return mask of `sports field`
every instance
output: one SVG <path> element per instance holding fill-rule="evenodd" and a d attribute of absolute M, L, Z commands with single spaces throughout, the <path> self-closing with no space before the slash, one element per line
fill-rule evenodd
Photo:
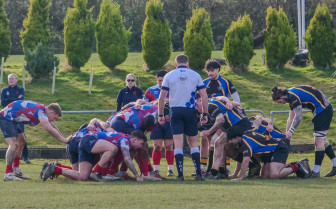
<path fill-rule="evenodd" d="M 185 158 L 185 165 L 184 172 L 187 179 L 183 182 L 174 182 L 174 177 L 171 177 L 164 181 L 156 182 L 117 181 L 111 182 L 95 182 L 91 181 L 79 182 L 69 180 L 61 176 L 56 179 L 43 182 L 39 179 L 39 172 L 44 161 L 41 159 L 32 161 L 30 165 L 22 164 L 21 169 L 32 178 L 21 182 L 2 182 L 0 192 L 0 207 L 3 208 L 260 208 L 273 208 L 335 208 L 336 177 L 315 179 L 300 179 L 292 175 L 284 180 L 264 180 L 256 178 L 245 180 L 241 182 L 233 182 L 229 180 L 208 180 L 201 182 L 194 180 L 188 175 L 193 172 L 193 166 L 190 158 Z M 288 162 L 299 160 L 306 157 L 310 160 L 310 164 L 312 167 L 314 158 L 313 154 L 290 154 Z M 326 174 L 332 166 L 330 160 L 326 157 L 322 165 L 321 174 Z M 162 174 L 165 174 L 166 167 L 163 163 L 161 167 Z M 0 167 L 5 167 L 4 160 L 0 160 Z M 69 161 L 60 161 L 63 163 L 69 165 Z"/>

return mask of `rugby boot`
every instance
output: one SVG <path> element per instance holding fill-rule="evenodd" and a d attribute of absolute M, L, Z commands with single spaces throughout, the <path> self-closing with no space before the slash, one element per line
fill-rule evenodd
<path fill-rule="evenodd" d="M 312 174 L 309 166 L 309 162 L 307 158 L 306 158 L 302 160 L 295 163 L 299 165 L 297 172 L 296 171 L 297 176 L 303 178 L 307 178 L 311 176 Z"/>
<path fill-rule="evenodd" d="M 228 179 L 228 175 L 229 177 L 228 173 L 218 173 L 216 176 L 217 179 Z"/>
<path fill-rule="evenodd" d="M 172 170 L 168 170 L 167 176 L 175 176 L 175 175 Z"/>
<path fill-rule="evenodd" d="M 102 174 L 98 172 L 91 172 L 90 177 L 91 179 L 98 182 L 103 181 Z"/>
<path fill-rule="evenodd" d="M 149 174 L 146 176 L 143 175 L 141 176 L 144 181 L 162 181 L 162 177 L 161 179 L 157 174 L 152 175 L 154 174 Z"/>
<path fill-rule="evenodd" d="M 166 178 L 160 175 L 159 172 L 160 171 L 154 171 L 150 172 L 150 174 L 155 176 L 157 178 L 161 178 L 162 180 L 166 179 Z"/>
<path fill-rule="evenodd" d="M 110 181 L 121 180 L 122 178 L 118 176 L 109 174 L 105 175 L 107 176 L 102 176 L 102 180 L 103 179 L 106 181 Z"/>
<path fill-rule="evenodd" d="M 29 176 L 28 176 L 22 172 L 20 168 L 17 169 L 19 170 L 14 171 L 14 175 L 19 178 L 24 179 L 29 179 Z"/>
<path fill-rule="evenodd" d="M 196 180 L 194 181 L 204 181 L 205 180 L 202 175 L 197 174 L 194 179 Z"/>
<path fill-rule="evenodd" d="M 27 157 L 28 158 L 24 158 L 24 162 L 27 164 L 31 164 L 31 162 L 29 158 Z"/>
<path fill-rule="evenodd" d="M 4 181 L 23 181 L 23 179 L 17 177 L 12 173 L 7 173 L 9 174 L 5 174 L 4 179 Z"/>
<path fill-rule="evenodd" d="M 311 174 L 311 178 L 320 178 L 320 172 L 317 173 L 313 172 Z"/>
<path fill-rule="evenodd" d="M 57 166 L 53 164 L 49 164 L 47 168 L 43 171 L 42 178 L 43 181 L 45 181 L 49 178 L 53 179 L 54 175 L 54 171 L 56 167 Z"/>
<path fill-rule="evenodd" d="M 336 166 L 332 167 L 331 171 L 326 174 L 325 177 L 331 177 L 336 175 Z"/>
<path fill-rule="evenodd" d="M 42 170 L 40 172 L 40 178 L 42 181 L 42 176 L 45 169 L 49 166 L 49 162 L 45 162 L 42 167 Z"/>
<path fill-rule="evenodd" d="M 181 177 L 178 177 L 174 180 L 177 181 L 184 181 L 184 176 L 179 176 Z"/>

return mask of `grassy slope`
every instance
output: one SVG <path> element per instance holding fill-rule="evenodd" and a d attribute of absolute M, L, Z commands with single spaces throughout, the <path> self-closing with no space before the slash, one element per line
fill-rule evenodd
<path fill-rule="evenodd" d="M 111 71 L 105 68 L 99 60 L 97 54 L 93 54 L 89 62 L 82 68 L 80 72 L 76 72 L 65 70 L 63 66 L 65 62 L 64 55 L 59 55 L 61 62 L 60 70 L 57 74 L 56 87 L 55 95 L 51 95 L 51 81 L 36 81 L 26 84 L 26 99 L 40 102 L 46 104 L 53 102 L 58 102 L 61 106 L 63 110 L 112 110 L 116 108 L 116 97 L 119 90 L 125 85 L 124 81 L 125 77 L 128 73 L 132 73 L 136 75 L 138 80 L 136 84 L 144 90 L 155 84 L 155 72 L 144 72 L 145 67 L 141 53 L 129 53 L 127 60 L 121 65 L 117 66 L 118 69 Z M 249 72 L 236 74 L 228 70 L 228 66 L 224 66 L 224 70 L 221 70 L 221 74 L 233 82 L 241 97 L 242 104 L 248 109 L 258 109 L 263 111 L 269 116 L 270 110 L 288 110 L 288 106 L 284 105 L 276 104 L 271 100 L 269 92 L 270 88 L 275 85 L 290 87 L 302 84 L 306 84 L 313 85 L 320 89 L 330 98 L 333 104 L 335 104 L 335 98 L 331 98 L 334 94 L 334 78 L 331 76 L 335 69 L 324 70 L 316 69 L 310 66 L 305 68 L 296 68 L 288 65 L 286 69 L 275 71 L 270 71 L 263 66 L 261 56 L 263 50 L 255 50 L 256 54 L 251 61 Z M 109 118 L 109 114 L 90 114 L 80 115 L 66 114 L 55 123 L 65 136 L 69 135 L 83 123 L 94 117 L 105 119 Z M 29 145 L 38 146 L 44 145 L 53 146 L 58 146 L 61 144 L 54 139 L 40 126 L 26 128 L 27 141 Z M 312 138 L 311 114 L 308 113 L 304 115 L 304 120 L 295 133 L 292 143 L 313 143 Z M 23 56 L 12 55 L 5 64 L 5 78 L 8 73 L 16 72 L 21 78 L 22 70 Z M 275 122 L 281 129 L 285 128 L 287 115 L 275 115 Z M 92 91 L 91 95 L 88 94 L 91 62 L 94 69 L 94 77 Z M 223 53 L 220 51 L 214 51 L 212 57 L 223 58 Z M 174 52 L 171 57 L 168 68 L 173 68 L 173 60 L 178 53 Z M 329 136 L 335 136 L 334 125 L 332 125 Z M 0 146 L 6 145 L 1 135 Z M 201 74 L 203 78 L 207 77 L 206 72 L 202 70 Z M 3 87 L 7 85 L 5 80 Z M 21 85 L 21 79 L 18 84 Z"/>
<path fill-rule="evenodd" d="M 144 182 L 140 183 L 129 181 L 109 182 L 109 183 L 86 181 L 88 182 L 78 182 L 69 180 L 61 176 L 53 181 L 49 180 L 43 182 L 39 180 L 39 173 L 43 160 L 33 160 L 31 165 L 23 164 L 21 167 L 23 171 L 31 177 L 31 180 L 25 180 L 22 182 L 7 182 L 1 183 L 0 197 L 2 208 L 259 208 L 335 208 L 335 177 L 331 178 L 309 179 L 299 179 L 292 175 L 286 179 L 280 180 L 263 180 L 256 178 L 251 179 L 240 182 L 232 182 L 229 180 L 209 180 L 202 182 L 195 182 L 189 175 L 193 170 L 191 159 L 187 157 L 184 169 L 186 182 L 174 182 L 172 177 L 165 181 L 161 182 Z M 308 157 L 312 167 L 314 154 L 290 154 L 288 162 L 296 161 L 304 157 Z M 331 165 L 330 160 L 325 159 L 320 173 L 324 174 L 329 171 Z M 4 160 L 0 160 L 0 167 L 3 168 L 5 164 Z M 162 174 L 165 174 L 166 165 L 162 166 Z M 61 162 L 68 164 L 68 161 Z M 15 199 L 12 198 L 15 193 Z"/>

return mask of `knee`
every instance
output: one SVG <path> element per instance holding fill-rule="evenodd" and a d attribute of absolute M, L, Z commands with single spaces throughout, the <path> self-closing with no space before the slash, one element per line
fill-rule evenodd
<path fill-rule="evenodd" d="M 77 180 L 79 181 L 83 181 L 88 180 L 89 176 L 90 175 L 85 175 L 79 174 Z"/>
<path fill-rule="evenodd" d="M 173 149 L 173 145 L 172 144 L 170 145 L 166 145 L 165 148 L 166 151 L 172 151 Z"/>
<path fill-rule="evenodd" d="M 154 145 L 154 149 L 155 151 L 159 151 L 163 148 L 159 145 Z"/>

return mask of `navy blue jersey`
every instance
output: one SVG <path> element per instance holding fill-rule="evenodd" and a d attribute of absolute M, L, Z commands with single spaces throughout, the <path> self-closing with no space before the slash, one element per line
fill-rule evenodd
<path fill-rule="evenodd" d="M 258 128 L 255 128 L 252 130 L 261 134 L 265 135 L 270 138 L 283 138 L 285 136 L 282 131 L 275 126 L 273 124 L 273 128 L 272 132 L 268 132 L 266 129 L 266 128 L 268 124 L 264 121 L 262 121 L 262 122 Z M 249 119 L 251 123 L 251 125 L 252 125 L 255 118 L 253 117 L 249 118 Z"/>
<path fill-rule="evenodd" d="M 322 92 L 314 87 L 310 86 L 297 86 L 299 87 L 294 87 L 286 90 L 288 90 L 287 96 L 289 101 L 289 105 L 291 109 L 295 108 L 301 105 L 302 105 L 303 108 L 307 108 L 311 110 L 312 110 L 313 114 L 316 115 L 320 113 L 324 110 L 326 109 L 326 107 L 330 105 L 330 102 Z"/>
<path fill-rule="evenodd" d="M 227 79 L 223 78 L 220 74 L 217 80 L 211 80 L 210 78 L 206 79 L 203 81 L 205 86 L 206 86 L 206 90 L 208 97 L 208 98 L 220 96 L 224 96 L 228 97 L 234 93 L 236 92 L 236 90 L 232 83 Z"/>
<path fill-rule="evenodd" d="M 16 85 L 17 86 L 12 87 L 8 86 L 2 89 L 1 92 L 1 103 L 2 107 L 6 107 L 9 104 L 14 101 L 20 100 L 24 100 L 24 97 L 25 93 L 24 88 L 20 87 Z"/>
<path fill-rule="evenodd" d="M 117 111 L 120 111 L 121 107 L 131 102 L 135 102 L 138 99 L 142 99 L 144 94 L 142 90 L 142 89 L 139 88 L 135 86 L 130 89 L 131 88 L 126 87 L 120 90 L 117 97 L 117 101 L 118 105 L 117 107 Z"/>

